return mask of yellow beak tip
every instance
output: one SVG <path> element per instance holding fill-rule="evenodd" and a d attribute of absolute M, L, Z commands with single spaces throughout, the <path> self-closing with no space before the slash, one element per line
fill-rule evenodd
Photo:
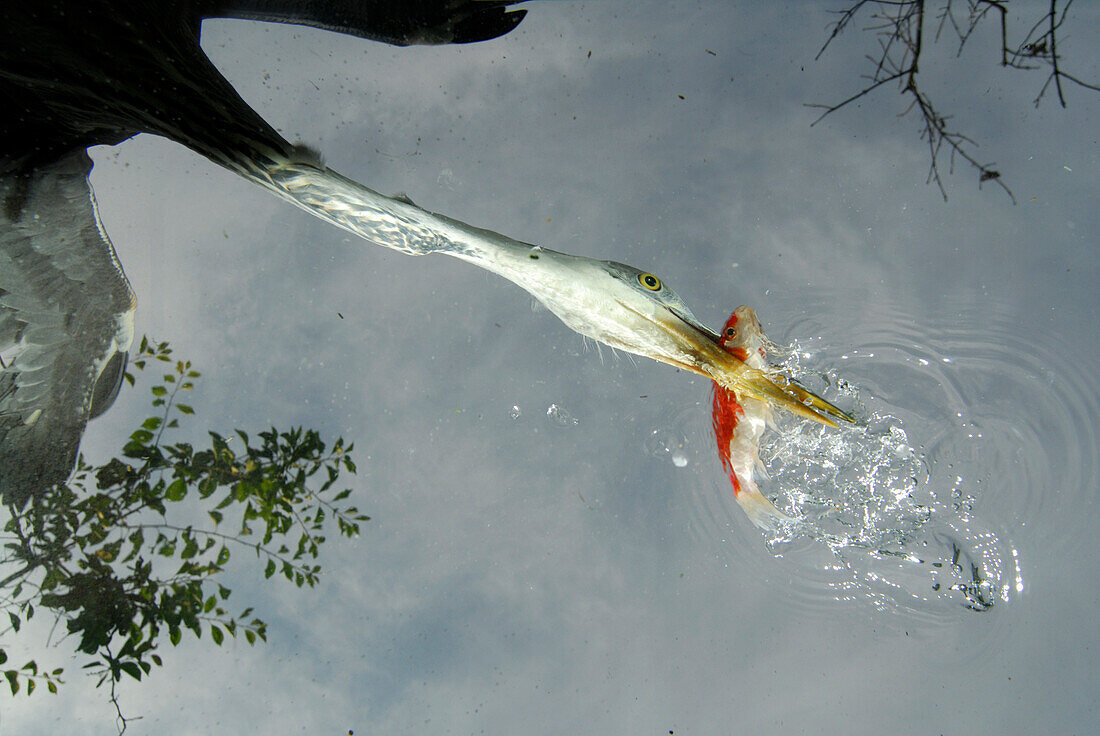
<path fill-rule="evenodd" d="M 816 394 L 795 383 L 783 375 L 784 385 L 780 385 L 762 372 L 747 379 L 753 391 L 772 404 L 785 409 L 799 416 L 815 421 L 831 428 L 839 428 L 837 420 L 853 424 L 857 422 L 852 416 Z"/>

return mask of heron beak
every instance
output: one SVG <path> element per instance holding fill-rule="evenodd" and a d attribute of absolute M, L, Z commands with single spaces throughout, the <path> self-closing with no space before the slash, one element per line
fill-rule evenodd
<path fill-rule="evenodd" d="M 669 319 L 655 319 L 654 324 L 667 333 L 675 347 L 671 355 L 653 355 L 655 359 L 677 366 L 706 377 L 725 387 L 787 410 L 797 415 L 834 428 L 838 426 L 835 420 L 855 422 L 851 416 L 784 375 L 768 373 L 751 368 L 721 347 L 719 335 L 699 323 L 691 316 L 669 309 Z"/>

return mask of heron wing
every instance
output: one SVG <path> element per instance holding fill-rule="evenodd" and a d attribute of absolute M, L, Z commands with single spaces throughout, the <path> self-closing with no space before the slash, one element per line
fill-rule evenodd
<path fill-rule="evenodd" d="M 113 400 L 112 387 L 121 379 L 124 363 L 117 358 L 129 348 L 135 299 L 100 221 L 88 177 L 93 162 L 82 148 L 46 166 L 0 179 L 0 323 L 0 499 L 21 506 L 28 498 L 64 481 L 71 472 L 84 428 L 94 405 L 98 414 Z"/>
<path fill-rule="evenodd" d="M 507 7 L 521 0 L 406 0 L 396 3 L 391 0 L 200 0 L 202 17 L 225 17 L 305 25 L 402 46 L 417 44 L 471 43 L 492 39 L 507 33 L 517 26 L 526 14 L 526 10 L 506 11 Z"/>

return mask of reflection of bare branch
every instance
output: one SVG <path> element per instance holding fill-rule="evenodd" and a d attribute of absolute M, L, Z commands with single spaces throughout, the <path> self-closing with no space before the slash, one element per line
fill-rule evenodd
<path fill-rule="evenodd" d="M 915 109 L 920 113 L 920 137 L 927 143 L 930 159 L 928 182 L 934 182 L 946 200 L 947 196 L 940 168 L 942 154 L 946 154 L 950 173 L 957 158 L 969 164 L 979 174 L 979 185 L 991 180 L 1002 188 L 1015 204 L 1015 198 L 992 163 L 982 163 L 971 153 L 978 143 L 948 126 L 949 116 L 941 114 L 918 84 L 919 64 L 923 46 L 927 4 L 925 0 L 858 0 L 836 14 L 840 17 L 831 24 L 829 36 L 815 58 L 819 58 L 865 7 L 870 7 L 870 23 L 861 30 L 874 32 L 879 46 L 878 54 L 866 56 L 873 66 L 873 72 L 862 76 L 866 83 L 860 91 L 835 104 L 810 104 L 806 106 L 824 110 L 813 124 L 891 82 L 897 81 L 901 94 L 911 97 L 910 105 L 900 114 L 905 115 Z M 938 42 L 945 31 L 953 33 L 958 43 L 958 57 L 981 23 L 994 14 L 1000 19 L 1001 65 L 1017 69 L 1037 69 L 1044 65 L 1051 69 L 1035 101 L 1037 106 L 1053 82 L 1059 101 L 1065 107 L 1063 80 L 1094 91 L 1100 91 L 1100 87 L 1086 83 L 1062 69 L 1057 49 L 1057 34 L 1066 19 L 1072 0 L 1059 13 L 1056 0 L 1049 0 L 1049 8 L 1014 49 L 1009 47 L 1007 23 L 1007 0 L 965 0 L 965 15 L 959 9 L 959 0 L 945 0 L 938 14 L 934 41 Z"/>
<path fill-rule="evenodd" d="M 1049 74 L 1034 102 L 1038 106 L 1050 84 L 1054 82 L 1060 105 L 1065 108 L 1066 102 L 1062 85 L 1063 79 L 1074 83 L 1089 90 L 1100 91 L 1100 86 L 1089 84 L 1066 72 L 1060 66 L 1060 57 L 1057 50 L 1057 32 L 1064 23 L 1073 0 L 1069 0 L 1059 16 L 1056 6 L 1056 0 L 1051 0 L 1048 11 L 1032 28 L 1015 50 L 1008 52 L 1012 57 L 1008 65 L 1023 68 L 1023 59 L 1035 59 L 1046 63 L 1050 68 Z M 1039 33 L 1045 24 L 1046 31 Z"/>

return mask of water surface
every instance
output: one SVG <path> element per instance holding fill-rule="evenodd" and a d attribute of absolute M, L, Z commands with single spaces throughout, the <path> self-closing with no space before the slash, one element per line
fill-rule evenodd
<path fill-rule="evenodd" d="M 263 585 L 259 569 L 240 571 L 233 598 L 268 614 L 271 644 L 259 650 L 184 642 L 150 681 L 125 691 L 136 733 L 231 731 L 457 733 L 1001 732 L 1093 730 L 1097 507 L 1096 162 L 1097 97 L 1074 91 L 1069 109 L 1030 107 L 1039 79 L 1003 72 L 973 47 L 965 69 L 934 88 L 1009 178 L 1018 206 L 961 171 L 949 179 L 950 201 L 924 183 L 926 152 L 892 90 L 813 128 L 803 103 L 846 96 L 858 82 L 860 48 L 813 60 L 828 20 L 822 8 L 543 3 L 506 39 L 465 48 L 394 49 L 316 31 L 233 22 L 207 24 L 203 45 L 248 100 L 287 135 L 319 145 L 331 165 L 383 192 L 406 191 L 422 206 L 558 250 L 624 261 L 660 274 L 713 327 L 742 302 L 755 307 L 773 341 L 798 347 L 798 366 L 818 388 L 848 397 L 868 420 L 867 437 L 788 426 L 768 446 L 773 492 L 843 543 L 767 540 L 736 509 L 707 434 L 709 397 L 706 381 L 589 346 L 508 283 L 447 258 L 410 258 L 358 243 L 164 141 L 144 138 L 97 152 L 94 180 L 104 220 L 139 297 L 138 329 L 166 340 L 205 372 L 185 434 L 303 424 L 356 440 L 360 507 L 373 518 L 358 541 L 329 549 L 326 580 L 315 594 Z M 46 716 L 34 699 L 5 706 L 3 727 L 19 733 L 57 733 L 62 712 L 97 733 L 111 729 L 109 705 L 75 673 Z M 146 413 L 146 397 L 132 390 L 87 433 L 85 453 L 104 459 Z M 874 493 L 843 448 L 886 451 Z M 1073 53 L 1086 55 L 1097 30 L 1093 10 L 1079 6 Z"/>

